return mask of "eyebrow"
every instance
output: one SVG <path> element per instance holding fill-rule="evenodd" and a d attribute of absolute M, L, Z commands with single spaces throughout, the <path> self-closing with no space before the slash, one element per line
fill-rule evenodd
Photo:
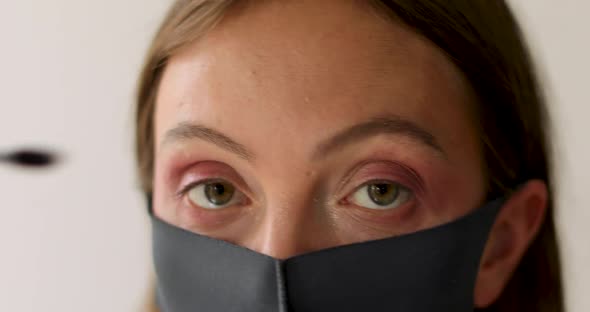
<path fill-rule="evenodd" d="M 162 146 L 176 141 L 181 141 L 195 139 L 200 139 L 209 142 L 242 158 L 249 161 L 253 160 L 253 155 L 246 147 L 220 132 L 214 129 L 202 125 L 185 122 L 181 122 L 175 127 L 167 131 L 161 144 Z"/>
<path fill-rule="evenodd" d="M 384 134 L 401 135 L 405 136 L 420 144 L 429 147 L 446 158 L 446 154 L 436 139 L 434 135 L 415 123 L 406 119 L 394 115 L 385 117 L 375 117 L 366 122 L 354 125 L 340 132 L 331 138 L 319 144 L 314 154 L 313 159 L 319 158 L 323 155 L 329 154 L 347 145 L 373 137 Z"/>
<path fill-rule="evenodd" d="M 415 123 L 397 116 L 387 116 L 374 118 L 362 123 L 354 125 L 338 133 L 332 137 L 320 143 L 316 148 L 311 159 L 317 159 L 322 158 L 350 144 L 384 134 L 403 135 L 419 143 L 432 149 L 446 158 L 446 154 L 436 139 L 434 135 L 429 132 Z M 251 162 L 255 159 L 254 154 L 241 144 L 220 132 L 214 129 L 199 124 L 183 122 L 166 132 L 162 141 L 161 145 L 165 145 L 176 141 L 180 141 L 198 139 L 211 143 L 244 159 Z"/>

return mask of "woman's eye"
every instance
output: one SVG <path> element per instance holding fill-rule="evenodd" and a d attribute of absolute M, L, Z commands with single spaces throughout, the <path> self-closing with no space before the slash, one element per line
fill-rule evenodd
<path fill-rule="evenodd" d="M 408 201 L 412 197 L 412 192 L 408 189 L 398 184 L 390 182 L 379 182 L 374 182 L 365 184 L 356 190 L 352 195 L 350 201 L 359 206 L 371 209 L 382 210 L 393 209 Z"/>
<path fill-rule="evenodd" d="M 213 181 L 209 181 L 197 184 L 191 187 L 187 192 L 188 199 L 195 205 L 207 209 L 219 209 L 224 208 L 240 202 L 243 196 L 231 183 L 221 180 L 217 180 Z"/>

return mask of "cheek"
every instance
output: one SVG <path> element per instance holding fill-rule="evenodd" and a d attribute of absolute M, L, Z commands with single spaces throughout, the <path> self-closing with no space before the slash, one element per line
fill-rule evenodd
<path fill-rule="evenodd" d="M 450 107 L 441 111 L 439 116 L 428 116 L 424 117 L 426 124 L 432 125 L 434 132 L 444 134 L 438 136 L 440 143 L 447 153 L 447 163 L 443 166 L 432 166 L 431 171 L 436 171 L 431 182 L 431 195 L 427 204 L 431 213 L 428 221 L 432 224 L 449 222 L 462 216 L 477 208 L 483 202 L 486 189 L 485 176 L 485 169 L 478 131 L 471 121 L 467 109 L 462 104 L 458 110 L 457 105 L 446 105 Z"/>
<path fill-rule="evenodd" d="M 180 149 L 174 149 L 173 157 L 167 152 L 156 154 L 154 161 L 153 194 L 153 207 L 155 215 L 170 223 L 176 223 L 178 213 L 176 193 L 178 191 L 179 175 L 177 174 L 188 161 L 189 154 Z"/>
<path fill-rule="evenodd" d="M 430 215 L 425 219 L 431 226 L 444 223 L 449 222 L 469 213 L 480 205 L 484 198 L 485 191 L 483 173 L 479 166 L 474 162 L 466 162 L 461 166 L 450 166 L 443 169 L 432 182 L 432 191 L 429 200 L 426 204 L 431 209 L 428 209 Z"/>
<path fill-rule="evenodd" d="M 164 177 L 163 171 L 157 161 L 155 163 L 153 182 L 153 210 L 155 215 L 165 221 L 170 222 L 174 221 L 174 215 L 173 210 L 164 208 L 170 206 L 170 202 L 168 199 L 169 195 L 168 194 L 166 179 Z"/>

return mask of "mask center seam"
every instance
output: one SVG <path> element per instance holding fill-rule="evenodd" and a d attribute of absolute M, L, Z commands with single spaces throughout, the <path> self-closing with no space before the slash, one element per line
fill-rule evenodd
<path fill-rule="evenodd" d="M 277 290 L 278 304 L 279 312 L 287 312 L 287 307 L 286 303 L 287 299 L 285 291 L 286 286 L 282 268 L 281 261 L 275 261 L 275 272 L 276 276 Z"/>

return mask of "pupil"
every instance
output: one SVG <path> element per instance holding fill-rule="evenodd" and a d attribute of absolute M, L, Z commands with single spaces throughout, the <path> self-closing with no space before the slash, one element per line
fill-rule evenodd
<path fill-rule="evenodd" d="M 208 201 L 215 205 L 223 205 L 229 202 L 233 195 L 233 189 L 231 185 L 219 182 L 218 183 L 214 183 L 206 185 L 205 190 L 205 194 Z"/>
<path fill-rule="evenodd" d="M 377 184 L 376 187 L 381 195 L 383 195 L 387 193 L 388 189 L 387 185 L 383 184 Z"/>
<path fill-rule="evenodd" d="M 221 184 L 215 184 L 214 187 L 215 192 L 219 195 L 222 195 L 225 190 L 224 186 Z"/>
<path fill-rule="evenodd" d="M 373 202 L 379 205 L 383 206 L 388 205 L 392 203 L 396 200 L 398 193 L 397 188 L 392 184 L 379 183 L 381 184 L 371 184 L 368 190 L 369 196 Z"/>

